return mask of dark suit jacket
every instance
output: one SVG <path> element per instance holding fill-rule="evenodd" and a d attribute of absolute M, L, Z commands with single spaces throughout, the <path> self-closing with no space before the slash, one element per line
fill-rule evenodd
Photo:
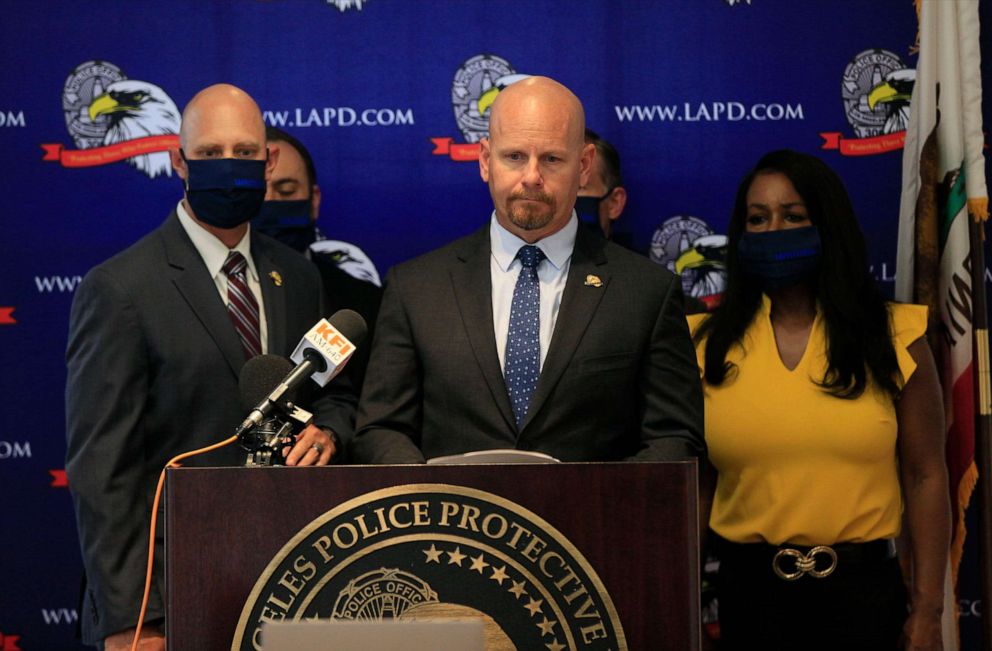
<path fill-rule="evenodd" d="M 702 397 L 695 356 L 684 315 L 679 280 L 657 264 L 579 228 L 553 337 L 523 429 L 517 430 L 497 355 L 492 314 L 489 225 L 474 234 L 397 267 L 389 273 L 360 407 L 353 452 L 356 461 L 374 463 L 416 463 L 432 457 L 485 449 L 512 448 L 544 452 L 565 461 L 646 460 L 672 460 L 703 454 Z"/>
<path fill-rule="evenodd" d="M 229 438 L 245 415 L 240 405 L 238 383 L 244 353 L 225 306 L 201 258 L 174 213 L 160 227 L 123 252 L 92 269 L 80 284 L 73 301 L 67 355 L 67 472 L 74 501 L 87 583 L 79 616 L 85 642 L 91 643 L 136 624 L 145 576 L 150 507 L 160 471 L 172 456 Z M 268 328 L 268 352 L 289 356 L 301 336 L 322 316 L 320 279 L 316 270 L 303 256 L 265 236 L 252 234 L 252 256 L 258 270 Z M 318 424 L 330 427 L 346 442 L 352 432 L 355 397 L 349 386 L 331 384 L 313 404 Z M 246 453 L 236 444 L 202 457 L 190 458 L 185 465 L 230 465 L 243 463 Z M 159 550 L 147 620 L 163 617 L 163 558 Z M 272 271 L 282 276 L 281 287 L 269 275 Z"/>
<path fill-rule="evenodd" d="M 357 347 L 344 370 L 356 388 L 360 390 L 365 376 L 382 294 L 381 288 L 370 282 L 355 277 L 340 268 L 330 253 L 311 251 L 311 259 L 320 272 L 325 290 L 325 304 L 326 314 L 331 315 L 342 309 L 352 309 L 364 318 L 368 327 L 366 343 Z"/>

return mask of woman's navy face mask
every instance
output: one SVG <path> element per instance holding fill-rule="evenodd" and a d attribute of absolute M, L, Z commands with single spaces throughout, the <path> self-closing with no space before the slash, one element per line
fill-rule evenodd
<path fill-rule="evenodd" d="M 814 225 L 804 227 L 762 232 L 747 232 L 743 233 L 737 247 L 739 258 L 744 271 L 760 281 L 764 290 L 776 290 L 803 282 L 814 276 L 819 269 L 821 253 L 821 243 L 818 230 Z"/>

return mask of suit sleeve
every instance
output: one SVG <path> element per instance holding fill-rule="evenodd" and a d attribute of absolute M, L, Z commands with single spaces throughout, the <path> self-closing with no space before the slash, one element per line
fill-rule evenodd
<path fill-rule="evenodd" d="M 644 410 L 641 430 L 642 446 L 633 460 L 676 460 L 705 456 L 705 446 L 703 434 L 703 399 L 695 353 L 683 308 L 682 292 L 677 277 L 670 280 L 652 335 L 649 351 L 643 362 L 640 390 L 644 400 Z"/>
<path fill-rule="evenodd" d="M 354 418 L 357 402 L 357 394 L 352 377 L 344 371 L 325 387 L 317 392 L 318 396 L 313 400 L 314 424 L 322 428 L 326 428 L 333 431 L 343 452 L 347 448 L 353 438 L 354 428 Z M 341 459 L 335 456 L 335 463 Z"/>
<path fill-rule="evenodd" d="M 67 352 L 66 412 L 67 416 L 67 475 L 75 506 L 81 549 L 87 580 L 87 595 L 95 628 L 88 632 L 98 639 L 135 625 L 140 608 L 146 567 L 150 510 L 148 500 L 151 478 L 146 476 L 142 416 L 148 399 L 149 371 L 146 351 L 136 310 L 117 281 L 107 273 L 98 269 L 90 273 L 79 286 L 72 305 Z M 164 617 L 159 591 L 153 588 L 146 621 Z"/>
<path fill-rule="evenodd" d="M 354 429 L 359 387 L 355 384 L 354 375 L 348 371 L 352 359 L 343 371 L 325 387 L 316 390 L 311 397 L 315 424 L 320 427 L 332 430 L 337 438 L 341 451 L 334 457 L 334 462 L 341 462 L 354 434 Z M 309 320 L 315 323 L 322 317 L 329 318 L 334 315 L 328 313 L 325 287 L 319 274 L 314 267 L 312 275 L 316 282 L 316 293 L 309 303 L 317 305 L 316 315 Z"/>
<path fill-rule="evenodd" d="M 355 461 L 362 463 L 389 464 L 424 463 L 425 459 L 419 447 L 422 424 L 422 368 L 418 355 L 411 326 L 404 306 L 399 276 L 392 269 L 387 276 L 385 289 L 358 413 L 357 433 L 352 450 Z"/>

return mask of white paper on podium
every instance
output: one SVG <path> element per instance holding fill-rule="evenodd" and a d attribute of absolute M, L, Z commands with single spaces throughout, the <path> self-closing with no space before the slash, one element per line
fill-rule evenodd
<path fill-rule="evenodd" d="M 494 450 L 481 450 L 462 454 L 437 457 L 427 460 L 427 465 L 456 465 L 481 464 L 560 463 L 558 459 L 543 453 L 530 451 L 511 449 L 496 449 Z"/>

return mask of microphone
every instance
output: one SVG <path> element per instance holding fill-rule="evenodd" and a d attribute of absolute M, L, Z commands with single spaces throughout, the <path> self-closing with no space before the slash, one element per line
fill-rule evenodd
<path fill-rule="evenodd" d="M 275 355 L 259 355 L 248 361 L 242 369 L 239 381 L 242 408 L 246 411 L 252 410 L 255 404 L 263 415 L 258 424 L 239 432 L 238 436 L 241 446 L 249 452 L 246 466 L 268 466 L 280 458 L 280 450 L 291 443 L 294 433 L 312 422 L 312 414 L 294 405 L 290 400 L 295 399 L 292 389 L 283 391 L 281 404 L 270 401 L 273 386 L 279 386 L 283 379 L 295 369 L 288 359 Z"/>
<path fill-rule="evenodd" d="M 322 387 L 337 375 L 354 353 L 356 347 L 364 343 L 367 332 L 367 326 L 363 317 L 356 312 L 348 309 L 336 311 L 329 320 L 323 319 L 307 332 L 294 351 L 290 359 L 298 364 L 298 369 L 309 361 L 312 366 L 307 369 L 315 381 Z"/>
<path fill-rule="evenodd" d="M 267 387 L 272 387 L 272 378 L 280 375 L 290 364 L 278 356 L 268 355 L 259 356 L 247 362 L 239 379 L 239 387 L 243 388 L 241 401 L 254 400 L 260 392 L 262 396 L 235 432 L 239 437 L 252 428 L 258 426 L 275 408 L 284 406 L 295 389 L 311 376 L 320 386 L 324 386 L 341 371 L 367 333 L 367 327 L 363 318 L 353 310 L 339 310 L 329 319 L 323 319 L 308 331 L 298 345 L 291 358 L 296 364 L 266 396 Z M 272 361 L 273 356 L 281 362 Z"/>
<path fill-rule="evenodd" d="M 247 361 L 242 368 L 239 379 L 239 387 L 241 404 L 243 411 L 248 412 L 262 405 L 272 391 L 293 369 L 293 364 L 284 357 L 270 354 L 256 356 Z"/>

